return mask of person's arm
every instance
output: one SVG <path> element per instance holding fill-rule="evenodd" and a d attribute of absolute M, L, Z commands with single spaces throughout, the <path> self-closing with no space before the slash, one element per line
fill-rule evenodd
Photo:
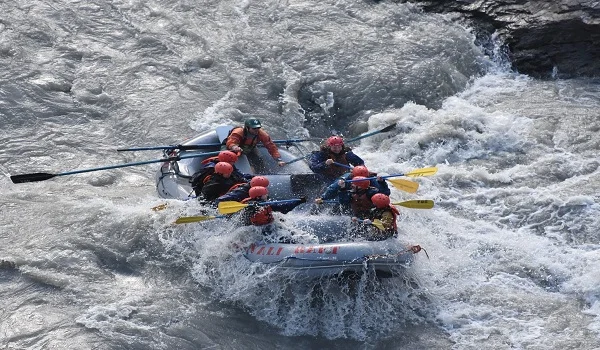
<path fill-rule="evenodd" d="M 260 129 L 258 135 L 259 139 L 267 149 L 269 153 L 276 161 L 281 162 L 281 156 L 276 145 L 272 142 L 271 138 L 266 132 L 261 129 Z"/>
<path fill-rule="evenodd" d="M 327 166 L 325 162 L 326 161 L 326 157 L 323 153 L 323 152 L 318 151 L 312 153 L 309 159 L 309 167 L 312 171 L 316 173 L 320 173 L 326 170 Z"/>
<path fill-rule="evenodd" d="M 389 196 L 391 193 L 391 191 L 385 179 L 381 179 L 381 181 L 377 180 L 379 179 L 373 179 L 371 183 L 372 185 L 376 185 L 373 187 L 377 188 L 378 192 Z M 375 194 L 374 192 L 373 195 Z"/>
<path fill-rule="evenodd" d="M 202 189 L 202 193 L 205 200 L 211 201 L 217 198 L 221 195 L 222 187 L 222 185 L 218 182 L 213 179 L 215 178 L 211 178 L 207 183 L 205 183 Z"/>
<path fill-rule="evenodd" d="M 348 151 L 346 154 L 346 159 L 348 162 L 350 164 L 354 166 L 364 165 L 364 163 L 363 159 L 362 159 L 356 155 L 351 151 Z"/>
<path fill-rule="evenodd" d="M 275 211 L 285 214 L 292 210 L 299 205 L 306 202 L 306 198 L 302 197 L 299 201 L 286 203 L 276 203 L 270 204 L 272 210 Z"/>
<path fill-rule="evenodd" d="M 241 150 L 240 145 L 243 141 L 243 128 L 236 128 L 232 130 L 232 131 L 229 135 L 226 142 L 226 148 L 234 152 L 240 152 Z"/>

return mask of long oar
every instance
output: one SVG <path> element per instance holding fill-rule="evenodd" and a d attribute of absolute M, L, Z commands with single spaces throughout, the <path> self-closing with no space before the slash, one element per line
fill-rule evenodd
<path fill-rule="evenodd" d="M 430 209 L 434 207 L 434 201 L 430 200 L 408 200 L 410 201 L 396 202 L 391 203 L 392 205 L 396 205 L 414 209 Z"/>
<path fill-rule="evenodd" d="M 348 139 L 343 142 L 348 143 L 349 143 L 357 141 L 361 139 L 375 135 L 380 133 L 387 132 L 393 130 L 396 126 L 396 124 L 392 124 L 381 129 L 366 133 L 356 137 Z M 289 164 L 299 161 L 306 158 L 310 156 L 312 154 L 309 154 L 304 156 L 293 159 L 284 163 L 287 164 L 285 165 Z"/>
<path fill-rule="evenodd" d="M 389 178 L 405 176 L 416 177 L 429 176 L 433 175 L 438 171 L 437 167 L 431 167 L 427 168 L 423 168 L 414 170 L 406 173 L 396 174 L 381 176 L 380 177 L 384 179 L 389 179 Z M 377 179 L 377 177 L 365 177 L 367 178 L 356 180 L 346 180 L 346 182 L 351 182 L 349 183 L 360 181 Z"/>
<path fill-rule="evenodd" d="M 400 190 L 402 190 L 409 193 L 414 193 L 418 190 L 419 184 L 411 181 L 399 179 L 395 179 L 391 180 L 387 180 L 396 188 Z M 340 163 L 334 162 L 333 164 L 351 169 L 353 168 L 351 166 Z"/>
<path fill-rule="evenodd" d="M 219 213 L 224 214 L 231 214 L 239 211 L 252 204 L 247 204 L 235 201 L 224 201 L 218 203 L 218 209 Z M 274 201 L 260 202 L 254 203 L 261 206 L 265 205 L 285 203 L 290 203 L 294 202 L 301 201 L 301 199 L 291 199 L 287 200 L 280 200 Z"/>
<path fill-rule="evenodd" d="M 199 222 L 220 218 L 225 218 L 228 216 L 226 215 L 218 215 L 216 216 L 196 216 L 184 217 L 180 217 L 173 223 L 178 224 L 183 224 L 190 223 Z"/>
<path fill-rule="evenodd" d="M 13 183 L 35 182 L 47 180 L 59 176 L 63 176 L 89 172 L 107 170 L 148 164 L 165 162 L 178 161 L 183 159 L 208 156 L 217 154 L 220 152 L 210 152 L 206 153 L 186 155 L 146 161 L 128 163 L 116 165 L 94 168 L 77 170 L 53 174 L 51 173 L 37 173 L 14 175 L 10 177 Z"/>
<path fill-rule="evenodd" d="M 157 150 L 173 150 L 177 149 L 182 151 L 193 150 L 208 148 L 219 147 L 223 144 L 220 143 L 206 143 L 208 144 L 185 145 L 180 144 L 176 145 L 156 146 L 135 147 L 127 148 L 122 148 L 116 150 L 118 151 L 134 151 Z M 282 140 L 272 140 L 273 143 L 278 144 L 289 144 L 302 142 L 311 141 L 310 139 L 286 139 Z"/>

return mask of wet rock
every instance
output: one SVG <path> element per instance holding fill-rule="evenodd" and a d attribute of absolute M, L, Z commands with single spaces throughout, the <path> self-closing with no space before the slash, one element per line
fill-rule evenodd
<path fill-rule="evenodd" d="M 399 1 L 417 3 L 426 11 L 444 13 L 459 13 L 476 28 L 489 34 L 495 32 L 507 46 L 513 66 L 520 72 L 541 78 L 587 76 L 600 77 L 600 0 L 558 0 L 554 1 L 540 0 L 414 0 L 406 1 Z"/>

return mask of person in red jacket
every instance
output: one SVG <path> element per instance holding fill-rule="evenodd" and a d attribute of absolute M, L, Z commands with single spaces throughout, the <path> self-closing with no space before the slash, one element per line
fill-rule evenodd
<path fill-rule="evenodd" d="M 287 202 L 275 203 L 264 205 L 260 204 L 268 200 L 268 188 L 261 186 L 256 186 L 249 189 L 249 197 L 243 200 L 242 203 L 249 204 L 244 210 L 242 218 L 244 225 L 249 225 L 262 226 L 267 225 L 273 222 L 274 218 L 272 214 L 275 211 L 280 212 L 285 214 L 306 201 L 305 197 Z"/>
<path fill-rule="evenodd" d="M 255 118 L 250 118 L 245 121 L 244 127 L 237 127 L 232 130 L 226 140 L 226 149 L 237 153 L 242 152 L 243 154 L 250 155 L 255 148 L 258 142 L 262 143 L 268 151 L 271 156 L 276 160 L 279 166 L 285 165 L 277 147 L 272 141 L 268 133 L 262 130 L 262 126 L 259 120 Z"/>

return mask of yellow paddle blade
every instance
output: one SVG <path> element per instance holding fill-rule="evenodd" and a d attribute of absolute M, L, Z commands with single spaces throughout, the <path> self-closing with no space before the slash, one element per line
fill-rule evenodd
<path fill-rule="evenodd" d="M 151 208 L 151 210 L 156 211 L 164 210 L 168 205 L 168 203 L 165 203 L 161 204 Z"/>
<path fill-rule="evenodd" d="M 385 229 L 385 228 L 381 220 L 377 219 L 376 219 L 372 221 L 372 225 L 379 229 L 380 230 L 384 231 Z"/>
<path fill-rule="evenodd" d="M 429 176 L 433 175 L 438 172 L 438 168 L 436 167 L 430 167 L 428 168 L 423 168 L 414 170 L 407 173 L 405 173 L 405 176 L 419 177 L 424 176 Z"/>
<path fill-rule="evenodd" d="M 249 205 L 235 201 L 223 201 L 225 202 L 220 202 L 218 205 L 218 209 L 219 213 L 224 214 L 230 214 L 235 213 L 243 209 Z"/>
<path fill-rule="evenodd" d="M 407 180 L 399 179 L 387 179 L 394 187 L 400 190 L 410 193 L 414 193 L 418 190 L 419 184 L 415 182 Z"/>
<path fill-rule="evenodd" d="M 397 205 L 409 208 L 416 209 L 429 209 L 433 208 L 434 205 L 434 201 L 430 200 L 408 200 L 410 201 L 396 202 L 392 203 L 392 205 Z"/>
<path fill-rule="evenodd" d="M 175 224 L 181 224 L 199 222 L 214 219 L 217 217 L 215 216 L 192 216 L 190 217 L 179 217 L 175 222 Z"/>

